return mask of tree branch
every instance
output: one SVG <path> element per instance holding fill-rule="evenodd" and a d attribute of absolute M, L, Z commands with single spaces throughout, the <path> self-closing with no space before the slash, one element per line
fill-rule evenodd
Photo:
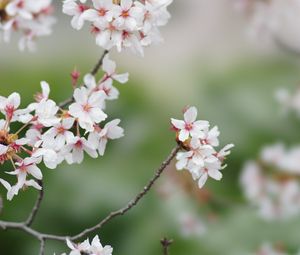
<path fill-rule="evenodd" d="M 40 250 L 39 255 L 44 255 L 45 247 L 45 240 L 43 237 L 40 241 Z"/>
<path fill-rule="evenodd" d="M 25 223 L 26 226 L 31 226 L 33 222 L 34 221 L 39 209 L 40 209 L 41 203 L 43 199 L 44 194 L 44 190 L 43 181 L 41 180 L 38 181 L 39 185 L 43 188 L 39 191 L 39 194 L 34 206 L 32 210 Z"/>
<path fill-rule="evenodd" d="M 101 57 L 95 66 L 90 73 L 94 76 L 98 73 L 99 70 L 103 63 L 104 57 L 110 52 L 107 50 L 105 50 L 102 55 Z"/>
<path fill-rule="evenodd" d="M 110 214 L 96 225 L 92 227 L 88 228 L 76 235 L 71 237 L 71 240 L 76 240 L 82 238 L 88 234 L 95 231 L 99 229 L 104 225 L 113 219 L 118 216 L 122 216 L 123 215 L 135 206 L 136 206 L 139 201 L 146 195 L 155 183 L 159 178 L 163 172 L 170 163 L 182 146 L 178 145 L 177 145 L 171 152 L 169 156 L 167 158 L 156 171 L 155 174 L 141 192 L 138 193 L 135 198 L 130 201 L 126 206 L 116 211 L 111 212 Z"/>
<path fill-rule="evenodd" d="M 148 193 L 159 178 L 166 168 L 176 156 L 177 152 L 181 149 L 181 145 L 177 145 L 171 152 L 169 156 L 165 160 L 156 171 L 154 176 L 150 180 L 146 186 L 124 207 L 116 211 L 112 212 L 95 226 L 88 228 L 84 230 L 78 234 L 73 236 L 63 236 L 41 233 L 33 229 L 27 225 L 27 221 L 23 223 L 0 221 L 0 227 L 5 230 L 8 229 L 17 229 L 27 233 L 27 234 L 31 235 L 41 241 L 42 246 L 42 240 L 44 241 L 48 239 L 50 240 L 63 241 L 63 242 L 68 238 L 73 241 L 85 237 L 86 235 L 99 229 L 104 225 L 109 222 L 113 219 L 126 213 L 131 209 L 136 206 L 141 199 Z"/>

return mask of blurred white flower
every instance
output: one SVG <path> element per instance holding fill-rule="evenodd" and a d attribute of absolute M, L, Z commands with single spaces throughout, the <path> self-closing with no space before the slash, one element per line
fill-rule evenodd
<path fill-rule="evenodd" d="M 55 18 L 51 16 L 52 10 L 52 5 L 51 0 L 14 0 L 10 1 L 4 1 L 4 5 L 0 6 L 2 13 L 2 17 L 0 21 L 0 32 L 3 31 L 4 42 L 9 42 L 12 32 L 18 31 L 21 33 L 21 37 L 19 41 L 19 49 L 23 51 L 23 50 L 28 49 L 31 51 L 35 51 L 35 42 L 36 38 L 43 36 L 49 36 L 52 32 L 52 27 L 55 22 Z"/>

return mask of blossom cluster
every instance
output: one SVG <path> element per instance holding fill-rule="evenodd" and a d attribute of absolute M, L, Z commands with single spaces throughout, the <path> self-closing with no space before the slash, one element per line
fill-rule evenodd
<path fill-rule="evenodd" d="M 217 126 L 210 129 L 210 125 L 208 121 L 202 120 L 197 120 L 197 109 L 194 107 L 189 107 L 184 112 L 184 120 L 171 119 L 172 126 L 176 133 L 176 138 L 178 142 L 185 151 L 178 152 L 176 157 L 178 161 L 175 167 L 179 170 L 187 169 L 191 174 L 194 180 L 198 180 L 199 189 L 203 187 L 209 177 L 210 177 L 216 180 L 221 180 L 222 176 L 222 170 L 227 166 L 223 164 L 226 156 L 230 154 L 230 150 L 233 146 L 233 144 L 228 144 L 218 152 L 215 148 L 219 146 L 219 140 L 218 138 L 220 133 Z"/>
<path fill-rule="evenodd" d="M 127 48 L 138 54 L 143 55 L 143 47 L 148 46 L 151 44 L 160 42 L 162 39 L 160 35 L 159 28 L 167 23 L 170 17 L 167 7 L 171 4 L 173 0 L 142 0 L 140 1 L 126 0 L 68 0 L 63 1 L 63 12 L 68 15 L 72 16 L 71 24 L 73 28 L 78 30 L 81 29 L 86 21 L 91 23 L 91 31 L 95 36 L 96 44 L 108 50 L 115 46 L 120 51 L 125 48 Z"/>
<path fill-rule="evenodd" d="M 90 243 L 89 239 L 88 239 L 81 243 L 76 244 L 72 243 L 68 238 L 67 241 L 67 246 L 71 249 L 71 253 L 70 251 L 69 255 L 79 255 L 83 254 L 88 255 L 112 255 L 113 249 L 111 246 L 107 245 L 103 247 L 97 234 L 93 239 L 91 243 Z M 65 253 L 61 254 L 64 255 L 68 255 Z"/>
<path fill-rule="evenodd" d="M 286 45 L 286 47 L 297 48 L 300 40 L 298 29 L 299 19 L 300 4 L 299 0 L 288 0 L 284 1 L 280 0 L 235 0 L 236 5 L 239 10 L 244 13 L 248 20 L 249 24 L 248 34 L 252 37 L 250 38 L 259 39 L 259 42 L 263 41 L 270 44 L 278 45 L 278 43 Z"/>
<path fill-rule="evenodd" d="M 250 161 L 245 164 L 241 177 L 241 183 L 246 197 L 252 205 L 258 208 L 259 215 L 265 219 L 269 220 L 289 218 L 300 213 L 300 184 L 297 178 L 300 173 L 300 167 L 299 163 L 300 157 L 300 147 L 298 146 L 288 150 L 281 144 L 276 144 L 276 145 L 265 147 L 262 151 L 259 160 L 255 161 Z"/>
<path fill-rule="evenodd" d="M 39 164 L 43 163 L 47 168 L 54 169 L 60 164 L 65 161 L 69 164 L 81 163 L 84 158 L 84 152 L 93 158 L 104 155 L 107 142 L 111 139 L 117 139 L 123 136 L 123 129 L 119 126 L 120 120 L 116 119 L 108 122 L 104 125 L 104 121 L 109 117 L 104 113 L 106 100 L 113 100 L 118 98 L 118 91 L 113 85 L 113 79 L 122 83 L 128 82 L 128 74 L 117 74 L 115 70 L 116 66 L 114 61 L 110 60 L 107 53 L 103 60 L 103 67 L 104 75 L 98 82 L 92 74 L 87 74 L 84 78 L 84 85 L 74 88 L 73 99 L 73 103 L 66 109 L 59 107 L 53 100 L 49 98 L 50 88 L 46 82 L 41 82 L 42 89 L 42 93 L 38 93 L 35 97 L 35 102 L 30 104 L 25 109 L 19 109 L 21 101 L 19 93 L 14 93 L 7 97 L 0 97 L 0 110 L 5 118 L 0 120 L 0 164 L 11 163 L 13 170 L 6 173 L 17 177 L 17 183 L 11 186 L 9 182 L 0 177 L 0 181 L 8 191 L 7 197 L 10 201 L 14 196 L 18 194 L 19 190 L 28 186 L 32 186 L 37 189 L 42 189 L 40 182 L 35 180 L 41 180 L 43 176 Z M 17 123 L 23 124 L 19 130 L 13 131 Z M 30 179 L 31 175 L 35 179 Z M 9 168 L 7 164 L 4 167 Z"/>
<path fill-rule="evenodd" d="M 53 9 L 52 0 L 0 0 L 0 38 L 3 37 L 4 42 L 10 42 L 11 34 L 16 31 L 20 32 L 22 36 L 19 41 L 19 47 L 21 51 L 27 48 L 32 51 L 35 50 L 35 39 L 38 37 L 50 35 L 52 31 L 52 27 L 55 22 L 55 18 L 51 16 Z M 1 33 L 3 34 L 1 37 Z"/>

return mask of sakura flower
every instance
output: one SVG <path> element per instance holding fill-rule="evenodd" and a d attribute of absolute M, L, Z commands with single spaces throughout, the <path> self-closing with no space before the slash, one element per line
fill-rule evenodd
<path fill-rule="evenodd" d="M 259 160 L 246 163 L 242 171 L 241 178 L 241 185 L 247 200 L 257 208 L 258 215 L 266 220 L 288 219 L 300 213 L 300 184 L 296 178 L 299 173 L 299 149 L 287 151 L 282 145 L 278 144 L 273 146 L 269 146 L 262 149 Z"/>
<path fill-rule="evenodd" d="M 35 113 L 37 118 L 37 121 L 46 127 L 51 127 L 51 126 L 56 124 L 59 123 L 60 120 L 56 116 L 57 113 L 59 108 L 53 100 L 42 100 L 41 102 L 36 105 Z"/>
<path fill-rule="evenodd" d="M 35 98 L 37 102 L 41 102 L 43 100 L 47 100 L 49 99 L 50 89 L 49 84 L 47 82 L 43 81 L 41 83 L 42 92 L 41 93 L 37 93 L 35 96 Z"/>
<path fill-rule="evenodd" d="M 63 154 L 65 155 L 66 160 L 69 164 L 78 163 L 78 164 L 82 162 L 84 157 L 84 151 L 89 154 L 92 158 L 97 158 L 97 154 L 95 146 L 89 141 L 88 141 L 84 138 L 76 136 L 65 146 L 63 150 Z"/>
<path fill-rule="evenodd" d="M 81 128 L 85 129 L 87 131 L 94 131 L 94 125 L 99 123 L 107 118 L 107 116 L 102 110 L 104 101 L 106 97 L 105 93 L 102 91 L 93 92 L 90 96 L 85 86 L 81 88 L 77 88 L 74 92 L 74 97 L 75 103 L 70 105 L 69 110 L 70 115 L 78 119 L 79 124 Z"/>
<path fill-rule="evenodd" d="M 116 71 L 116 63 L 109 58 L 109 54 L 106 54 L 103 60 L 103 66 L 102 68 L 105 73 L 105 75 L 104 80 L 106 81 L 110 79 L 116 80 L 117 81 L 121 83 L 125 83 L 129 80 L 128 79 L 129 74 L 127 73 L 121 74 L 117 74 Z"/>
<path fill-rule="evenodd" d="M 52 147 L 45 147 L 36 149 L 32 154 L 32 158 L 33 157 L 41 161 L 43 160 L 44 163 L 47 168 L 51 169 L 55 169 L 59 163 L 60 164 L 64 159 L 63 156 L 59 155 L 56 151 L 52 146 L 56 146 L 54 145 L 50 146 Z"/>
<path fill-rule="evenodd" d="M 107 123 L 104 127 L 104 128 L 99 131 L 101 132 L 94 132 L 90 133 L 88 140 L 93 146 L 97 148 L 100 156 L 103 156 L 106 148 L 106 145 L 109 139 L 114 140 L 114 139 L 118 139 L 124 136 L 124 130 L 120 127 L 117 125 L 121 122 L 120 121 L 119 119 L 116 119 L 112 121 Z"/>
<path fill-rule="evenodd" d="M 64 118 L 60 123 L 56 124 L 53 125 L 48 131 L 44 133 L 43 138 L 43 142 L 46 144 L 56 144 L 52 147 L 59 149 L 63 147 L 66 143 L 66 142 L 71 141 L 71 140 L 74 136 L 72 132 L 68 130 L 72 128 L 74 123 L 74 119 L 72 118 Z"/>
<path fill-rule="evenodd" d="M 113 7 L 113 5 L 111 1 L 101 0 L 93 0 L 93 4 L 94 8 L 95 9 L 91 8 L 87 10 L 83 13 L 83 19 L 96 23 L 99 27 L 105 27 L 108 23 L 112 21 L 114 15 L 112 5 Z"/>
<path fill-rule="evenodd" d="M 94 255 L 112 255 L 113 249 L 111 246 L 107 245 L 103 247 L 97 234 L 93 239 L 91 245 L 90 249 L 88 250 Z"/>
<path fill-rule="evenodd" d="M 12 16 L 21 15 L 19 16 L 25 19 L 32 19 L 33 17 L 33 16 L 29 9 L 30 5 L 27 5 L 31 2 L 30 1 L 22 0 L 12 0 L 6 7 L 6 9 L 5 9 L 8 15 Z"/>
<path fill-rule="evenodd" d="M 143 46 L 147 46 L 153 43 L 161 42 L 162 41 L 158 27 L 165 25 L 170 17 L 167 7 L 172 3 L 172 0 L 156 1 L 140 1 L 125 0 L 115 1 L 93 0 L 93 6 L 88 7 L 82 3 L 77 4 L 76 0 L 65 0 L 63 6 L 63 12 L 73 17 L 71 22 L 73 27 L 76 29 L 80 29 L 83 25 L 85 21 L 90 21 L 92 26 L 92 32 L 95 36 L 96 40 L 96 44 L 108 50 L 116 46 L 120 53 L 123 49 L 129 49 L 135 53 L 143 56 Z"/>
<path fill-rule="evenodd" d="M 68 15 L 73 16 L 72 21 L 71 19 L 71 24 L 73 28 L 79 30 L 83 27 L 84 23 L 84 13 L 88 8 L 86 5 L 82 4 L 78 4 L 77 5 L 76 0 L 65 0 L 63 3 L 63 13 L 67 14 Z"/>
<path fill-rule="evenodd" d="M 114 8 L 114 10 L 115 22 L 118 27 L 122 27 L 124 30 L 128 30 L 127 29 L 131 31 L 137 28 L 137 26 L 142 17 L 142 9 L 138 7 L 134 6 L 133 1 L 131 0 L 121 0 L 119 7 L 117 4 Z"/>
<path fill-rule="evenodd" d="M 78 244 L 74 244 L 68 239 L 67 238 L 67 243 L 68 247 L 72 250 L 71 251 L 70 255 L 80 255 L 84 252 L 88 251 L 89 250 L 91 246 L 90 245 L 89 240 L 85 240 L 84 242 Z"/>
<path fill-rule="evenodd" d="M 40 169 L 35 165 L 38 163 L 39 163 L 37 159 L 33 158 L 25 158 L 23 161 L 19 162 L 16 163 L 17 167 L 16 170 L 13 171 L 8 173 L 12 175 L 17 175 L 19 185 L 24 184 L 26 179 L 27 175 L 30 174 L 37 179 L 40 180 L 42 179 L 42 173 Z"/>
<path fill-rule="evenodd" d="M 20 32 L 21 36 L 19 40 L 19 50 L 30 49 L 28 50 L 32 51 L 36 49 L 35 42 L 37 37 L 50 35 L 52 31 L 52 27 L 55 22 L 55 18 L 51 17 L 51 8 L 52 10 L 51 0 L 14 0 L 8 1 L 6 0 L 1 2 L 1 12 L 0 29 L 3 33 L 4 42 L 9 42 L 12 32 Z"/>
<path fill-rule="evenodd" d="M 20 95 L 17 93 L 12 93 L 8 98 L 2 97 L 0 97 L 0 111 L 4 114 L 5 114 L 8 121 L 10 121 L 12 120 L 16 110 L 17 110 L 20 105 L 21 99 L 20 100 Z"/>
<path fill-rule="evenodd" d="M 101 243 L 100 242 L 98 235 L 94 237 L 91 244 L 90 243 L 88 239 L 81 243 L 75 244 L 68 239 L 67 240 L 67 245 L 71 250 L 71 251 L 69 255 L 79 255 L 83 254 L 98 255 L 112 255 L 113 250 L 111 246 L 107 245 L 103 247 Z"/>
<path fill-rule="evenodd" d="M 210 177 L 218 181 L 222 179 L 222 174 L 220 170 L 221 169 L 221 165 L 220 161 L 213 159 L 215 158 L 209 158 L 211 159 L 206 159 L 204 162 L 205 164 L 203 168 L 192 168 L 191 171 L 192 175 L 194 179 L 198 179 L 198 184 L 199 188 L 202 188 L 206 182 L 208 178 L 209 177 Z"/>
<path fill-rule="evenodd" d="M 220 133 L 217 127 L 215 127 L 209 130 L 209 121 L 196 121 L 197 113 L 197 109 L 194 107 L 189 107 L 184 114 L 184 121 L 175 119 L 171 119 L 171 122 L 176 133 L 176 139 L 185 151 L 179 151 L 176 156 L 177 161 L 176 166 L 177 170 L 181 170 L 185 169 L 189 171 L 195 181 L 197 179 L 199 188 L 203 187 L 209 177 L 216 180 L 221 180 L 222 176 L 221 170 L 227 166 L 223 164 L 226 156 L 230 154 L 230 149 L 233 148 L 233 144 L 229 144 L 219 151 L 216 151 L 215 147 L 219 145 L 218 137 Z"/>
<path fill-rule="evenodd" d="M 185 111 L 184 116 L 184 121 L 171 118 L 171 122 L 175 129 L 176 129 L 180 132 L 178 137 L 179 141 L 184 142 L 190 137 L 194 137 L 199 138 L 203 137 L 204 135 L 203 129 L 208 128 L 208 123 L 209 122 L 200 120 L 196 121 L 197 115 L 197 109 L 194 107 L 190 107 Z"/>

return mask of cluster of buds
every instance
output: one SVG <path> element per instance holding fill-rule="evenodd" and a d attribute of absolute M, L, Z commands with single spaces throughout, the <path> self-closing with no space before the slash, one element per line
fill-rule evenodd
<path fill-rule="evenodd" d="M 98 236 L 98 235 L 94 237 L 91 243 L 90 243 L 89 239 L 88 239 L 81 243 L 75 244 L 71 242 L 71 241 L 67 239 L 67 245 L 71 250 L 69 254 L 70 255 L 83 255 L 81 254 L 88 255 L 112 255 L 113 249 L 111 246 L 107 245 L 103 247 Z M 66 255 L 68 254 L 64 253 L 60 255 Z"/>
<path fill-rule="evenodd" d="M 194 107 L 189 107 L 184 112 L 184 120 L 171 119 L 172 127 L 176 133 L 176 141 L 180 144 L 184 151 L 178 153 L 176 157 L 178 161 L 175 167 L 179 170 L 187 169 L 190 172 L 194 180 L 198 180 L 199 189 L 203 187 L 209 177 L 210 177 L 216 180 L 221 180 L 222 176 L 221 170 L 227 166 L 223 164 L 226 156 L 230 154 L 230 150 L 233 146 L 233 144 L 229 144 L 219 151 L 214 148 L 219 146 L 219 142 L 218 137 L 220 133 L 217 126 L 210 129 L 210 125 L 208 121 L 200 120 L 196 120 L 197 116 L 197 109 Z"/>
<path fill-rule="evenodd" d="M 272 146 L 266 147 L 262 150 L 259 160 L 247 162 L 242 172 L 241 179 L 241 183 L 246 197 L 252 205 L 258 208 L 259 215 L 266 220 L 284 219 L 289 218 L 300 213 L 300 184 L 298 179 L 300 172 L 300 147 L 295 147 L 287 151 L 282 144 L 277 144 Z"/>
<path fill-rule="evenodd" d="M 52 31 L 52 27 L 55 22 L 55 18 L 51 16 L 53 9 L 51 2 L 53 0 L 0 0 L 0 33 L 4 34 L 2 35 L 4 42 L 9 42 L 12 32 L 17 31 L 21 33 L 21 37 L 19 41 L 19 46 L 20 50 L 28 49 L 31 50 L 35 50 L 35 41 L 37 37 L 45 36 L 50 35 Z"/>
<path fill-rule="evenodd" d="M 167 7 L 171 4 L 173 0 L 143 0 L 139 1 L 127 0 L 84 0 L 65 0 L 63 4 L 63 12 L 68 15 L 73 16 L 71 23 L 72 27 L 78 30 L 82 28 L 86 20 L 92 24 L 91 32 L 95 35 L 96 40 L 96 44 L 108 50 L 115 46 L 120 52 L 123 48 L 127 48 L 138 54 L 143 55 L 143 47 L 162 41 L 158 27 L 166 25 L 171 15 L 167 12 Z"/>
<path fill-rule="evenodd" d="M 20 95 L 16 93 L 11 94 L 8 98 L 4 97 L 0 97 L 0 112 L 5 115 L 5 119 L 0 120 L 0 164 L 8 162 L 12 164 L 13 170 L 6 173 L 17 176 L 17 183 L 13 186 L 1 177 L 0 181 L 8 191 L 7 197 L 10 201 L 14 196 L 18 194 L 19 190 L 28 186 L 32 186 L 38 189 L 42 188 L 39 183 L 34 180 L 42 180 L 42 172 L 38 166 L 42 161 L 47 168 L 54 169 L 65 160 L 68 164 L 81 163 L 84 157 L 84 152 L 94 158 L 104 154 L 108 139 L 117 139 L 123 136 L 123 129 L 118 126 L 120 120 L 116 119 L 109 122 L 104 125 L 103 122 L 109 117 L 104 113 L 106 100 L 118 99 L 118 91 L 113 85 L 113 80 L 125 83 L 128 79 L 128 74 L 116 74 L 115 70 L 116 66 L 114 61 L 110 60 L 107 53 L 103 61 L 103 67 L 104 75 L 97 83 L 95 77 L 88 73 L 84 78 L 84 85 L 74 89 L 73 102 L 67 109 L 60 108 L 53 100 L 49 99 L 50 88 L 46 82 L 41 82 L 42 92 L 35 96 L 36 102 L 30 104 L 24 109 L 18 109 L 20 105 Z M 24 124 L 18 131 L 12 132 L 15 121 Z M 30 175 L 36 179 L 28 179 Z"/>

